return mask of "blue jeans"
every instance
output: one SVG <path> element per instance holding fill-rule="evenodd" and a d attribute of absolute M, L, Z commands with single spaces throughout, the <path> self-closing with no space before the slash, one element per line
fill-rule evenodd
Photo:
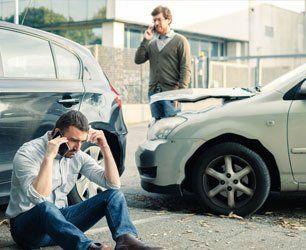
<path fill-rule="evenodd" d="M 137 232 L 129 216 L 127 205 L 124 195 L 121 191 L 109 189 L 89 199 L 78 204 L 59 209 L 50 202 L 44 202 L 37 205 L 28 211 L 19 215 L 11 220 L 11 234 L 15 242 L 23 248 L 27 249 L 43 247 L 43 246 L 58 245 L 64 249 L 87 249 L 94 242 L 83 233 L 95 224 L 105 215 L 114 241 L 120 235 L 128 233 L 137 236 Z"/>
<path fill-rule="evenodd" d="M 181 111 L 181 106 L 179 102 L 179 105 L 176 109 L 174 106 L 174 102 L 172 101 L 164 100 L 162 101 L 158 101 L 151 104 L 150 103 L 151 115 L 156 119 L 158 119 L 166 117 L 170 117 L 174 116 L 179 112 Z M 149 91 L 148 94 L 149 102 L 151 99 L 150 97 L 156 93 L 152 91 Z"/>

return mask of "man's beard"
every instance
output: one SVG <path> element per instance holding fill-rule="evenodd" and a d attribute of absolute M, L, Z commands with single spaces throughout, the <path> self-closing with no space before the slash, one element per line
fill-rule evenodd
<path fill-rule="evenodd" d="M 72 158 L 75 154 L 77 151 L 77 150 L 72 149 L 68 151 L 67 152 L 64 156 L 66 158 Z"/>

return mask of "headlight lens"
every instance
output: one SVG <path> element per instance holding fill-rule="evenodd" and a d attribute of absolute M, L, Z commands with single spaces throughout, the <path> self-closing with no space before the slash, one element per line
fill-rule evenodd
<path fill-rule="evenodd" d="M 175 117 L 163 118 L 163 119 L 156 121 L 153 125 L 152 124 L 148 130 L 148 132 L 147 136 L 148 140 L 166 139 L 170 132 L 179 125 L 185 122 L 187 119 L 183 117 L 179 117 L 177 116 Z"/>

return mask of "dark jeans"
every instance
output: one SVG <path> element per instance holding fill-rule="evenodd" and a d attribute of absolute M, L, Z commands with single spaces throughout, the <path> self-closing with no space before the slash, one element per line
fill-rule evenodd
<path fill-rule="evenodd" d="M 120 235 L 128 233 L 137 236 L 137 231 L 131 221 L 124 195 L 121 191 L 109 189 L 89 199 L 78 204 L 59 209 L 50 202 L 44 202 L 37 205 L 28 211 L 18 216 L 11 220 L 11 233 L 14 240 L 17 244 L 26 249 L 37 248 L 50 245 L 58 245 L 65 249 L 87 249 L 94 242 L 83 233 L 94 225 L 105 215 L 114 240 Z"/>
<path fill-rule="evenodd" d="M 170 117 L 174 116 L 179 112 L 181 111 L 181 106 L 179 102 L 179 105 L 176 109 L 174 106 L 174 102 L 172 101 L 164 100 L 162 101 L 158 101 L 151 104 L 150 103 L 151 115 L 156 119 L 158 119 L 166 117 Z M 149 100 L 151 99 L 150 97 L 155 94 L 155 92 L 149 91 L 148 94 Z"/>

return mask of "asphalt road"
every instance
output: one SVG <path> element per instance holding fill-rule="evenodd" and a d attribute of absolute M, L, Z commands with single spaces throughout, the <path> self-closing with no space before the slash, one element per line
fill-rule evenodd
<path fill-rule="evenodd" d="M 163 246 L 167 249 L 278 249 L 301 249 L 306 248 L 306 196 L 289 194 L 283 195 L 275 193 L 271 194 L 263 208 L 250 218 L 237 218 L 221 217 L 208 214 L 199 207 L 196 196 L 189 196 L 183 198 L 149 193 L 142 190 L 139 184 L 139 178 L 134 159 L 134 154 L 138 144 L 144 140 L 146 132 L 146 124 L 129 125 L 126 165 L 126 170 L 122 177 L 122 189 L 126 196 L 131 216 L 139 232 L 140 238 L 151 245 Z M 104 219 L 93 228 L 86 234 L 94 239 L 115 246 Z M 10 237 L 8 226 L 3 223 L 0 227 L 0 249 L 18 249 Z M 4 219 L 5 206 L 0 208 L 0 222 Z M 60 249 L 57 247 L 49 247 L 48 249 Z"/>

